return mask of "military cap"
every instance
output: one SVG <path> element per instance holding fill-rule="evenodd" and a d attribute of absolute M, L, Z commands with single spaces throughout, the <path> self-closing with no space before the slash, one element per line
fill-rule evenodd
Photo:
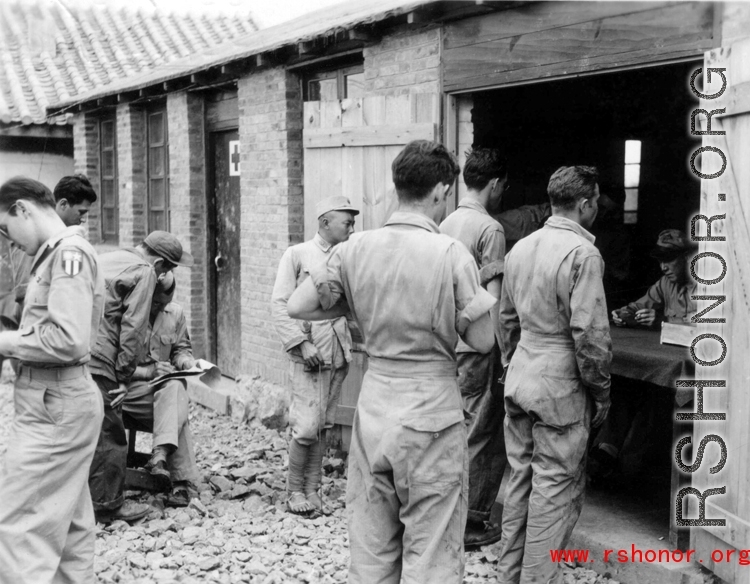
<path fill-rule="evenodd" d="M 649 254 L 653 257 L 661 261 L 671 261 L 680 256 L 696 250 L 697 246 L 689 240 L 684 232 L 676 229 L 668 229 L 660 232 L 656 245 Z"/>
<path fill-rule="evenodd" d="M 178 239 L 171 233 L 163 231 L 153 231 L 144 239 L 144 244 L 149 248 L 157 255 L 177 266 L 191 267 L 194 262 L 193 256 L 189 253 L 183 250 L 182 245 Z"/>
<path fill-rule="evenodd" d="M 344 211 L 349 212 L 355 215 L 359 214 L 359 210 L 355 209 L 351 204 L 349 199 L 344 196 L 331 196 L 317 203 L 316 208 L 316 215 L 318 219 L 323 215 L 331 211 Z"/>

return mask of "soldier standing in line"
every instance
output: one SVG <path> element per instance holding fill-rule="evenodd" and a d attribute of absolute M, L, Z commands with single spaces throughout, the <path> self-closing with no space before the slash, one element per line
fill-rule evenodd
<path fill-rule="evenodd" d="M 455 349 L 459 336 L 478 352 L 488 353 L 495 343 L 489 311 L 497 300 L 481 287 L 475 262 L 463 245 L 440 232 L 436 222 L 445 215 L 446 201 L 459 170 L 455 157 L 443 145 L 423 140 L 408 143 L 391 165 L 400 207 L 381 228 L 358 233 L 334 249 L 326 265 L 318 267 L 287 302 L 290 317 L 317 320 L 351 310 L 365 341 L 369 362 L 355 414 L 350 452 L 346 501 L 351 558 L 349 583 L 433 583 L 460 584 L 464 576 L 463 534 L 466 520 L 468 453 L 462 401 L 457 386 Z"/>
<path fill-rule="evenodd" d="M 322 460 L 325 450 L 326 430 L 333 426 L 341 388 L 348 371 L 351 359 L 352 337 L 345 317 L 318 322 L 295 321 L 287 314 L 287 301 L 294 291 L 308 276 L 313 267 L 326 261 L 336 245 L 347 240 L 354 230 L 355 216 L 360 212 L 351 206 L 349 199 L 343 196 L 332 196 L 317 204 L 318 231 L 311 240 L 288 248 L 281 259 L 272 295 L 272 310 L 276 329 L 291 361 L 290 375 L 293 391 L 290 418 L 292 433 L 289 449 L 289 465 L 287 483 L 289 510 L 294 513 L 307 513 L 314 510 L 323 511 L 323 503 L 318 493 L 322 476 Z"/>
<path fill-rule="evenodd" d="M 499 540 L 502 534 L 501 526 L 490 522 L 492 507 L 498 495 L 507 462 L 505 451 L 502 422 L 504 417 L 502 384 L 498 381 L 501 371 L 499 344 L 488 354 L 478 353 L 460 340 L 457 348 L 458 382 L 466 411 L 473 415 L 468 433 L 469 461 L 469 508 L 464 543 L 468 546 L 488 545 Z M 463 173 L 468 192 L 458 205 L 457 209 L 440 224 L 440 231 L 463 243 L 472 255 L 479 270 L 481 285 L 495 298 L 500 298 L 505 251 L 505 240 L 503 228 L 489 213 L 499 208 L 503 194 L 507 190 L 508 178 L 507 164 L 498 149 L 476 148 L 468 153 Z M 493 323 L 497 333 L 497 311 L 493 308 Z"/>
<path fill-rule="evenodd" d="M 0 354 L 18 359 L 20 366 L 14 389 L 15 415 L 8 440 L 9 445 L 0 481 L 0 583 L 5 584 L 35 584 L 42 582 L 94 583 L 94 516 L 87 478 L 103 415 L 101 396 L 88 370 L 91 349 L 104 305 L 104 279 L 93 248 L 74 227 L 67 227 L 55 211 L 54 199 L 45 185 L 31 179 L 17 177 L 0 186 L 0 233 L 32 258 L 26 299 L 18 331 L 0 332 Z"/>
<path fill-rule="evenodd" d="M 124 499 L 124 489 L 127 453 L 127 439 L 122 417 L 122 405 L 147 336 L 149 313 L 157 279 L 179 265 L 188 267 L 193 265 L 193 257 L 184 251 L 178 239 L 169 232 L 153 231 L 138 247 L 121 249 L 100 256 L 100 264 L 107 287 L 104 316 L 99 324 L 96 343 L 92 352 L 91 369 L 94 380 L 99 387 L 104 401 L 104 419 L 99 440 L 90 471 L 89 485 L 98 522 L 107 523 L 115 520 L 134 521 L 149 513 L 149 506 Z M 157 470 L 152 473 L 165 489 L 170 486 L 169 478 Z M 149 466 L 154 469 L 161 454 L 158 450 L 153 453 Z"/>
<path fill-rule="evenodd" d="M 539 582 L 562 583 L 562 570 L 550 560 L 550 550 L 564 549 L 579 517 L 584 500 L 586 453 L 590 427 L 600 425 L 609 411 L 611 344 L 602 278 L 604 265 L 589 230 L 597 215 L 599 192 L 596 169 L 587 165 L 559 168 L 550 178 L 548 189 L 553 213 L 543 228 L 520 240 L 507 256 L 500 308 L 501 351 L 504 365 L 509 363 L 505 385 L 505 443 L 512 472 L 506 489 L 502 525 L 503 535 L 498 564 L 499 580 L 504 584 Z"/>

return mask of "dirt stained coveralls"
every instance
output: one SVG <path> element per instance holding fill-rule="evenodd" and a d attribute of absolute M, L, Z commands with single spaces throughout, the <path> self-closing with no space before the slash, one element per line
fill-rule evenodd
<path fill-rule="evenodd" d="M 308 277 L 312 267 L 325 263 L 334 247 L 317 233 L 311 240 L 288 248 L 281 259 L 272 295 L 272 312 L 276 330 L 291 361 L 290 370 L 293 391 L 289 422 L 293 438 L 301 444 L 308 445 L 316 442 L 320 431 L 333 427 L 342 385 L 347 375 L 351 358 L 352 338 L 346 318 L 312 322 L 290 319 L 287 310 L 287 301 L 297 287 Z M 307 368 L 299 347 L 305 341 L 313 342 L 325 364 L 318 369 L 311 371 Z"/>
<path fill-rule="evenodd" d="M 382 228 L 355 234 L 335 248 L 327 264 L 311 272 L 324 310 L 345 299 L 362 333 L 370 357 L 354 418 L 346 499 L 351 558 L 349 583 L 459 584 L 463 577 L 463 536 L 466 518 L 468 456 L 462 403 L 456 380 L 457 319 L 463 314 L 471 323 L 487 313 L 496 300 L 480 286 L 476 264 L 464 247 L 450 237 L 440 234 L 436 223 L 421 214 L 396 211 Z"/>
<path fill-rule="evenodd" d="M 481 525 L 490 519 L 492 507 L 498 495 L 507 462 L 504 443 L 503 428 L 504 413 L 502 387 L 498 380 L 502 370 L 498 345 L 488 354 L 478 353 L 460 339 L 457 346 L 458 383 L 464 403 L 464 409 L 473 416 L 468 433 L 469 461 L 469 479 L 468 522 Z M 452 237 L 465 245 L 474 259 L 479 270 L 481 285 L 486 288 L 487 284 L 502 275 L 504 269 L 505 239 L 503 228 L 486 210 L 479 202 L 464 197 L 455 210 L 440 225 L 441 232 Z"/>
<path fill-rule="evenodd" d="M 104 305 L 104 279 L 93 248 L 80 234 L 80 228 L 70 226 L 45 242 L 31 262 L 31 275 L 18 331 L 0 333 L 0 353 L 17 358 L 21 363 L 14 389 L 15 414 L 8 438 L 9 445 L 0 477 L 0 584 L 42 584 L 47 583 L 92 584 L 96 581 L 93 568 L 95 531 L 94 514 L 87 482 L 89 469 L 101 426 L 103 408 L 100 394 L 87 366 Z"/>
<path fill-rule="evenodd" d="M 122 404 L 115 408 L 110 405 L 113 399 L 107 392 L 117 388 L 119 383 L 130 383 L 147 335 L 150 309 L 157 278 L 155 270 L 137 248 L 126 248 L 100 255 L 99 262 L 106 284 L 106 291 L 104 315 L 99 324 L 95 345 L 92 351 L 91 372 L 101 392 L 104 403 L 104 419 L 99 440 L 91 467 L 89 484 L 95 511 L 116 510 L 124 504 L 124 492 L 127 452 L 127 439 L 122 417 Z"/>
<path fill-rule="evenodd" d="M 129 427 L 153 433 L 153 446 L 174 446 L 174 450 L 166 459 L 172 481 L 189 481 L 197 483 L 198 471 L 195 462 L 193 441 L 188 422 L 189 404 L 186 379 L 173 379 L 153 387 L 145 380 L 134 380 L 129 384 L 127 396 L 123 402 L 122 410 L 124 423 Z M 189 368 L 194 364 L 193 354 L 186 321 L 182 307 L 171 301 L 155 318 L 153 326 L 149 325 L 146 345 L 137 365 L 149 366 L 158 361 L 169 362 L 179 371 Z"/>
<path fill-rule="evenodd" d="M 503 362 L 509 364 L 505 386 L 505 441 L 511 472 L 504 503 L 502 544 L 498 565 L 498 579 L 503 583 L 562 583 L 562 570 L 550 560 L 550 550 L 565 548 L 580 513 L 584 498 L 586 450 L 590 427 L 591 409 L 590 399 L 605 400 L 609 398 L 611 349 L 608 318 L 602 282 L 603 264 L 600 253 L 593 245 L 594 237 L 580 225 L 566 218 L 553 215 L 542 229 L 519 241 L 507 257 L 500 309 Z"/>

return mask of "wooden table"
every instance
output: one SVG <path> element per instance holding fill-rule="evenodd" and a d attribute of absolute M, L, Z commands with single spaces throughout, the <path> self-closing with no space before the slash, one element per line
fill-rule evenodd
<path fill-rule="evenodd" d="M 675 394 L 675 403 L 677 407 L 683 406 L 693 398 L 694 392 L 693 388 L 677 388 L 675 382 L 679 379 L 692 379 L 695 371 L 694 364 L 686 347 L 660 344 L 660 332 L 653 330 L 617 327 L 613 326 L 611 332 L 613 349 L 612 374 L 626 378 L 648 382 Z M 689 528 L 677 528 L 675 523 L 674 506 L 670 513 L 670 543 L 679 549 L 687 549 L 689 545 Z M 672 507 L 678 490 L 690 484 L 690 477 L 681 473 L 673 460 L 671 471 Z M 673 445 L 684 435 L 692 435 L 692 422 L 676 422 L 673 417 L 672 434 Z"/>

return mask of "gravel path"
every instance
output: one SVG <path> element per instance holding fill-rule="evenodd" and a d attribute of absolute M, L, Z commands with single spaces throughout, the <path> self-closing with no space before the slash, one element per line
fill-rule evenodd
<path fill-rule="evenodd" d="M 196 455 L 202 478 L 198 497 L 185 509 L 165 508 L 161 498 L 142 493 L 127 493 L 134 499 L 150 503 L 154 510 L 149 518 L 133 526 L 118 522 L 97 531 L 95 569 L 101 583 L 185 583 L 202 582 L 266 584 L 345 583 L 349 556 L 344 514 L 344 461 L 327 457 L 322 490 L 332 509 L 332 514 L 311 519 L 298 517 L 285 511 L 285 480 L 287 436 L 276 431 L 239 425 L 200 406 L 192 405 L 190 420 L 196 444 Z M 489 546 L 467 554 L 466 583 L 495 583 L 496 546 Z M 13 416 L 10 377 L 7 366 L 0 383 L 0 455 L 5 451 L 8 429 Z M 565 569 L 565 583 L 618 584 L 583 568 Z M 146 440 L 138 449 L 147 450 Z"/>

